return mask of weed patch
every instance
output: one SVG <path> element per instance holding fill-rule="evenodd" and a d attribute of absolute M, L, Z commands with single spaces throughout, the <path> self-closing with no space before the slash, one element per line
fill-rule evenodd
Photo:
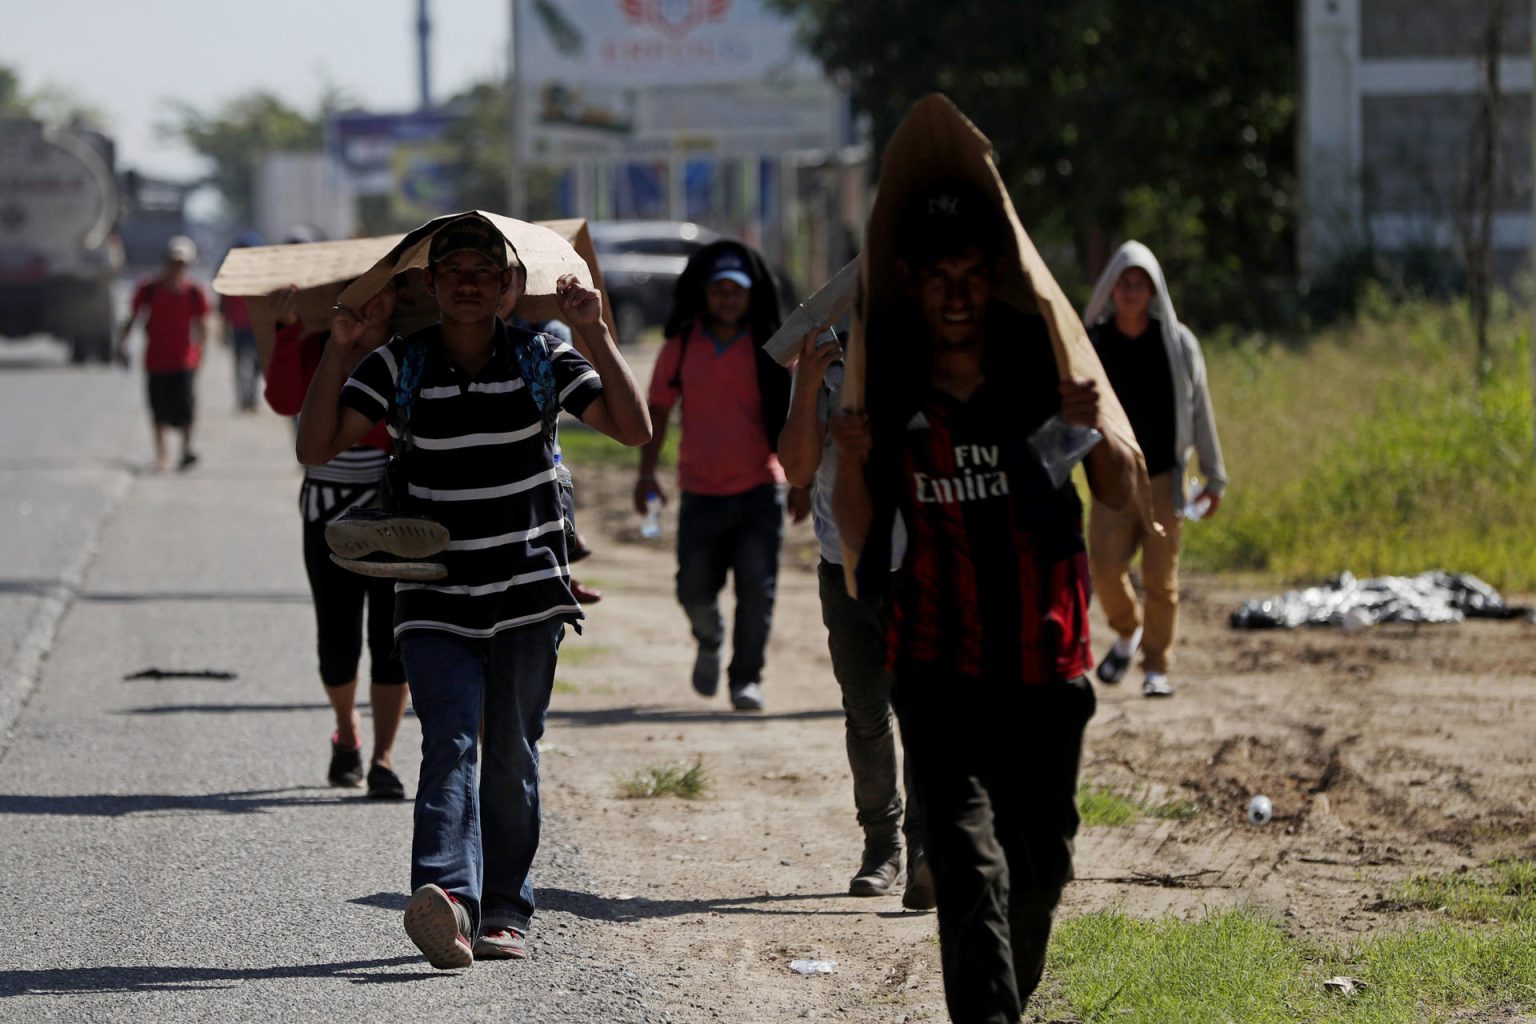
<path fill-rule="evenodd" d="M 700 799 L 711 789 L 712 781 L 708 770 L 700 757 L 690 766 L 670 765 L 649 767 L 618 779 L 618 791 L 620 796 L 627 799 L 643 799 L 673 796 L 683 799 Z"/>

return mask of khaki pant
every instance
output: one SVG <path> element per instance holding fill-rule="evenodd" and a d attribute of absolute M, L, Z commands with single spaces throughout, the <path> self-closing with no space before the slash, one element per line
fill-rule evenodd
<path fill-rule="evenodd" d="M 1171 472 L 1151 478 L 1154 519 L 1166 532 L 1165 538 L 1148 534 L 1133 506 L 1117 512 L 1096 501 L 1091 506 L 1089 530 L 1090 564 L 1093 585 L 1110 626 L 1122 638 L 1128 638 L 1141 628 L 1144 671 L 1166 673 L 1171 669 L 1178 610 L 1178 564 L 1182 522 L 1176 513 Z M 1145 595 L 1144 614 L 1131 583 L 1128 569 L 1139 547 L 1142 555 L 1141 572 Z"/>

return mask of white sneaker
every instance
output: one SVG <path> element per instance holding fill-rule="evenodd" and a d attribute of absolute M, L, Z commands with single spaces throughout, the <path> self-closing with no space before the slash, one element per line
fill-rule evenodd
<path fill-rule="evenodd" d="M 740 686 L 732 686 L 731 691 L 731 702 L 734 709 L 741 711 L 760 711 L 764 709 L 765 704 L 762 692 L 758 683 L 750 682 Z"/>
<path fill-rule="evenodd" d="M 1174 691 L 1165 673 L 1148 671 L 1145 676 L 1142 689 L 1145 698 L 1173 696 Z"/>

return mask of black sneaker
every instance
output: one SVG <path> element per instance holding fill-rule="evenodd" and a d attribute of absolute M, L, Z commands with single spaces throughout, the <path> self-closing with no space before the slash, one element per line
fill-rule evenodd
<path fill-rule="evenodd" d="M 909 858 L 907 884 L 902 896 L 902 906 L 908 909 L 923 911 L 932 910 L 937 906 L 932 871 L 925 856 L 921 850 L 910 850 Z"/>
<path fill-rule="evenodd" d="M 354 509 L 326 526 L 325 537 L 332 552 L 345 559 L 361 559 L 374 552 L 382 552 L 410 561 L 419 561 L 444 550 L 450 542 L 449 531 L 440 523 L 426 516 L 402 514 L 381 509 Z"/>
<path fill-rule="evenodd" d="M 187 451 L 182 454 L 177 469 L 184 472 L 188 470 L 198 463 L 199 457 L 195 452 Z"/>
<path fill-rule="evenodd" d="M 405 909 L 404 926 L 407 935 L 422 952 L 435 969 L 461 969 L 471 967 L 474 961 L 473 949 L 469 938 L 470 920 L 467 909 L 452 896 L 436 885 L 429 884 L 416 889 Z"/>
<path fill-rule="evenodd" d="M 1100 682 L 1106 684 L 1118 684 L 1126 674 L 1132 659 L 1133 655 L 1121 655 L 1116 648 L 1112 646 L 1097 667 L 1096 674 Z"/>
<path fill-rule="evenodd" d="M 447 577 L 447 567 L 442 563 L 402 558 L 391 553 L 375 552 L 360 558 L 346 558 L 334 553 L 329 556 L 334 563 L 349 571 L 367 576 L 415 581 L 433 581 Z"/>
<path fill-rule="evenodd" d="M 328 775 L 328 781 L 333 787 L 356 788 L 362 784 L 363 778 L 361 747 L 349 748 L 342 746 L 334 734 L 331 741 L 332 754 Z"/>
<path fill-rule="evenodd" d="M 373 764 L 369 769 L 367 776 L 367 795 L 369 799 L 398 801 L 405 799 L 405 791 L 403 783 L 399 776 L 390 768 L 380 764 Z"/>
<path fill-rule="evenodd" d="M 889 842 L 871 843 L 866 841 L 861 865 L 849 885 L 849 895 L 857 897 L 875 897 L 888 895 L 900 877 L 901 859 L 899 846 Z"/>
<path fill-rule="evenodd" d="M 696 692 L 705 697 L 712 697 L 718 692 L 721 667 L 719 650 L 707 650 L 700 648 L 697 654 L 692 673 L 692 685 Z"/>

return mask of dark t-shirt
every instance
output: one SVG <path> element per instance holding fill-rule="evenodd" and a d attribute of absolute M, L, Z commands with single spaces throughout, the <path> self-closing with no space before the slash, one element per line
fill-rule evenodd
<path fill-rule="evenodd" d="M 1055 489 L 1027 442 L 1028 435 L 1060 409 L 1059 376 L 1044 322 L 1031 316 L 1019 324 L 1020 332 L 992 342 L 983 385 L 965 402 L 934 390 L 924 397 L 907 427 L 901 455 L 901 509 L 909 534 L 907 558 L 897 581 L 890 649 L 892 668 L 922 671 L 937 669 L 1001 682 L 1050 683 L 1081 676 L 1091 666 L 1087 625 L 1088 584 L 1081 525 L 1082 507 L 1071 484 Z"/>
<path fill-rule="evenodd" d="M 1176 416 L 1174 386 L 1159 321 L 1150 321 L 1148 329 L 1136 338 L 1127 338 L 1111 319 L 1092 328 L 1089 333 L 1111 384 L 1127 414 L 1137 441 L 1144 454 L 1149 476 L 1174 470 L 1176 463 Z"/>

